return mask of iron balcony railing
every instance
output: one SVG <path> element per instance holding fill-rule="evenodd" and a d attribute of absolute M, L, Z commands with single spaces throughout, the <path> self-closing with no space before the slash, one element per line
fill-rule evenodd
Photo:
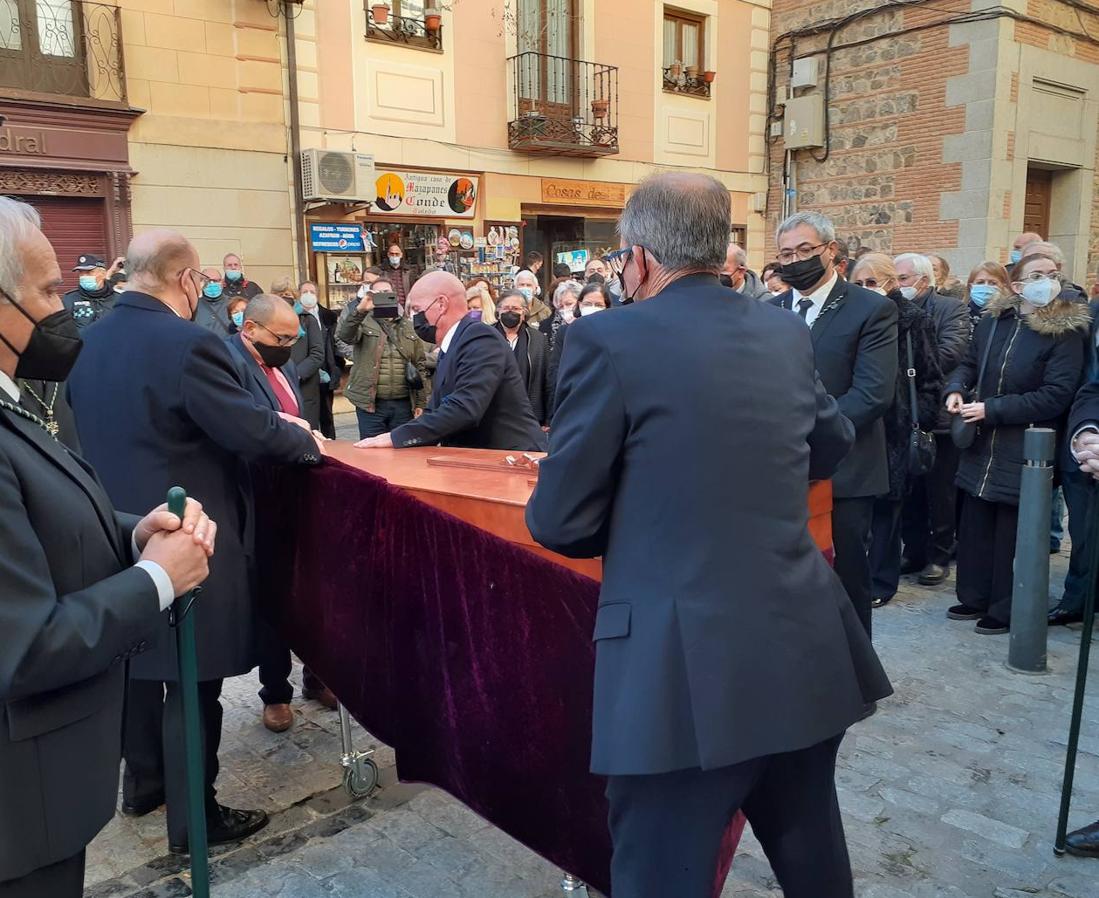
<path fill-rule="evenodd" d="M 8 0 L 6 14 L 0 17 L 0 87 L 13 91 L 87 98 L 116 103 L 126 103 L 127 97 L 119 8 L 105 4 L 78 0 L 38 0 L 34 3 Z"/>
<path fill-rule="evenodd" d="M 441 21 L 433 28 L 428 27 L 425 18 L 394 15 L 391 10 L 383 11 L 385 22 L 376 16 L 372 7 L 384 5 L 374 0 L 364 0 L 367 27 L 366 36 L 369 40 L 385 41 L 438 50 L 442 48 L 442 39 L 443 29 Z"/>
<path fill-rule="evenodd" d="M 510 76 L 508 137 L 510 149 L 536 154 L 591 157 L 618 153 L 618 67 L 535 52 L 524 52 L 508 59 Z"/>

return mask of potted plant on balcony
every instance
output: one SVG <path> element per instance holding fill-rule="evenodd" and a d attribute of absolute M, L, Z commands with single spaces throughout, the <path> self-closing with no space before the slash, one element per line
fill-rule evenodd
<path fill-rule="evenodd" d="M 686 68 L 686 74 L 688 79 L 695 81 L 698 79 L 700 71 L 698 65 L 688 65 Z"/>
<path fill-rule="evenodd" d="M 683 67 L 681 61 L 677 60 L 668 67 L 668 76 L 671 81 L 677 82 L 681 76 Z"/>
<path fill-rule="evenodd" d="M 371 13 L 374 23 L 378 25 L 387 25 L 390 9 L 388 3 L 375 3 L 371 5 Z"/>
<path fill-rule="evenodd" d="M 593 116 L 597 119 L 602 119 L 607 116 L 609 109 L 609 99 L 605 98 L 596 98 L 591 100 L 591 107 Z"/>
<path fill-rule="evenodd" d="M 426 30 L 430 32 L 437 32 L 441 26 L 441 13 L 439 9 L 435 7 L 426 7 L 424 13 L 424 22 Z"/>
<path fill-rule="evenodd" d="M 706 83 L 712 84 L 716 77 L 716 71 L 712 70 L 705 70 L 703 73 L 703 78 Z"/>

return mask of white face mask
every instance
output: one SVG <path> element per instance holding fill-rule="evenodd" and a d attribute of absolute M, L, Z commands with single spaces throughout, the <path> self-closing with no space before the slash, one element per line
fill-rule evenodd
<path fill-rule="evenodd" d="M 901 294 L 905 299 L 910 301 L 915 299 L 918 294 L 917 289 L 913 286 L 901 286 L 899 289 Z"/>
<path fill-rule="evenodd" d="M 563 320 L 567 323 L 572 321 L 575 316 L 575 312 L 574 308 L 570 307 L 561 310 L 561 315 Z"/>
<path fill-rule="evenodd" d="M 580 312 L 581 318 L 597 312 L 605 311 L 604 307 L 596 306 L 580 306 Z"/>
<path fill-rule="evenodd" d="M 402 260 L 402 256 L 396 255 L 391 255 L 387 258 L 393 268 L 395 268 L 400 266 Z"/>
<path fill-rule="evenodd" d="M 1020 296 L 1034 307 L 1039 308 L 1046 306 L 1054 300 L 1061 292 L 1061 284 L 1057 279 L 1045 278 L 1037 281 L 1026 282 Z"/>
<path fill-rule="evenodd" d="M 304 309 L 311 310 L 315 308 L 318 304 L 318 299 L 316 295 L 309 292 L 301 293 L 300 301 Z"/>
<path fill-rule="evenodd" d="M 523 286 L 517 288 L 522 295 L 529 301 L 533 298 L 534 293 L 534 289 L 529 286 Z"/>
<path fill-rule="evenodd" d="M 876 287 L 872 288 L 868 288 L 875 292 L 883 296 L 887 296 L 887 291 L 880 287 Z"/>

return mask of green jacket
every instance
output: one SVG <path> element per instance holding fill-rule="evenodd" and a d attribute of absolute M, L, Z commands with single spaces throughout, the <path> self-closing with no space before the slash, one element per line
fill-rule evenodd
<path fill-rule="evenodd" d="M 360 312 L 357 308 L 342 315 L 337 325 L 336 338 L 352 346 L 352 366 L 344 394 L 354 406 L 368 412 L 374 412 L 377 399 L 408 399 L 413 409 L 426 407 L 429 396 L 429 375 L 423 343 L 417 338 L 410 321 L 404 318 L 381 322 L 370 313 Z M 406 384 L 406 360 L 413 363 L 424 382 L 423 390 L 411 391 Z"/>

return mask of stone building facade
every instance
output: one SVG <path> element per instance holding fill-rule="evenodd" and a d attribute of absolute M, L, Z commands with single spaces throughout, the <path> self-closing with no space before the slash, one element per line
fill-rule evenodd
<path fill-rule="evenodd" d="M 890 253 L 919 250 L 942 253 L 961 277 L 984 258 L 1006 261 L 1012 238 L 1022 230 L 1034 230 L 1064 247 L 1073 277 L 1082 284 L 1099 261 L 1099 193 L 1096 189 L 1096 138 L 1099 127 L 1099 7 L 1059 0 L 1023 0 L 886 4 L 861 0 L 775 0 L 772 30 L 768 223 L 775 226 L 785 209 L 818 209 L 832 216 L 854 250 L 864 245 Z M 786 150 L 791 128 L 786 111 L 790 97 L 827 97 L 823 146 Z M 816 83 L 790 90 L 793 60 L 817 59 Z"/>

